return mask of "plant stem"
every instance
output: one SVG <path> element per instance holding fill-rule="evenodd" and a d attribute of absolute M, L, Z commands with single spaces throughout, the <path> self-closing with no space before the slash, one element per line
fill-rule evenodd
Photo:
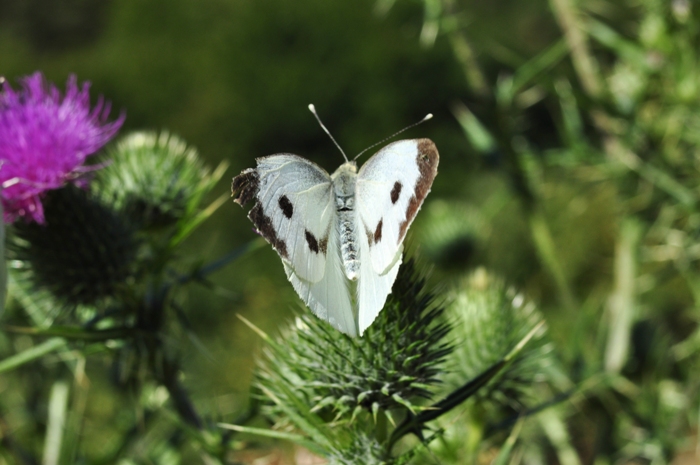
<path fill-rule="evenodd" d="M 475 58 L 475 54 L 465 35 L 459 30 L 455 30 L 449 36 L 450 42 L 455 56 L 461 65 L 468 84 L 472 91 L 481 96 L 489 96 L 490 90 L 485 78 Z"/>
<path fill-rule="evenodd" d="M 582 86 L 588 95 L 595 98 L 599 96 L 603 88 L 597 65 L 590 52 L 583 27 L 578 17 L 578 13 L 571 0 L 550 0 L 550 4 L 556 18 L 563 32 L 571 52 L 573 65 L 580 79 Z"/>
<path fill-rule="evenodd" d="M 562 303 L 567 310 L 572 311 L 576 308 L 575 300 L 567 278 L 562 265 L 558 257 L 553 237 L 543 212 L 540 207 L 536 205 L 529 215 L 529 224 L 532 236 L 539 256 L 543 264 L 548 269 L 556 284 Z"/>
<path fill-rule="evenodd" d="M 615 287 L 609 299 L 610 328 L 605 355 L 605 371 L 618 373 L 624 365 L 628 356 L 630 338 L 636 310 L 635 300 L 636 290 L 635 286 L 636 274 L 636 256 L 637 244 L 641 236 L 642 228 L 635 220 L 626 217 L 622 222 L 616 247 L 615 260 Z"/>
<path fill-rule="evenodd" d="M 45 465 L 58 465 L 61 454 L 61 450 L 63 443 L 63 439 L 68 407 L 68 402 L 70 387 L 68 382 L 64 380 L 59 380 L 53 384 L 51 391 L 49 403 L 49 411 L 47 424 L 43 458 L 42 463 Z"/>
<path fill-rule="evenodd" d="M 163 371 L 159 380 L 168 391 L 176 411 L 184 422 L 200 431 L 203 427 L 203 422 L 196 410 L 186 390 L 179 381 L 179 375 L 180 371 L 177 363 L 165 356 L 159 369 Z"/>
<path fill-rule="evenodd" d="M 476 54 L 461 27 L 455 24 L 455 26 L 449 29 L 448 37 L 454 54 L 461 66 L 469 88 L 476 94 L 482 97 L 486 97 L 490 95 L 491 91 L 486 79 L 476 58 Z M 455 9 L 454 2 L 449 0 L 441 0 L 441 7 L 444 12 L 440 21 L 444 21 L 448 18 L 455 16 Z"/>

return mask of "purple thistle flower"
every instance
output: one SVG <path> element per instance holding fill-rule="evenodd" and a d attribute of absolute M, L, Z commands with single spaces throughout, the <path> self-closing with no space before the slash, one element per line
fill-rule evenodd
<path fill-rule="evenodd" d="M 87 157 L 95 153 L 113 137 L 124 122 L 125 117 L 123 113 L 113 122 L 106 122 L 111 106 L 100 96 L 94 108 L 90 108 L 89 93 L 90 83 L 85 81 L 79 89 L 76 76 L 72 75 L 68 79 L 65 96 L 52 84 L 47 84 L 41 73 L 37 72 L 20 80 L 22 89 L 16 91 L 5 81 L 0 89 L 0 184 L 2 191 L 0 195 L 4 209 L 4 222 L 10 223 L 21 217 L 44 224 L 44 213 L 40 198 L 45 191 L 58 188 L 70 181 L 76 182 L 80 174 L 92 169 L 83 165 Z"/>

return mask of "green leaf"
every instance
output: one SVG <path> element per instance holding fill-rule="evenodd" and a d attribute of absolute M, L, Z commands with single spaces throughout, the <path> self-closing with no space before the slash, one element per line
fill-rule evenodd
<path fill-rule="evenodd" d="M 228 429 L 242 433 L 254 434 L 257 436 L 263 436 L 267 438 L 282 439 L 307 447 L 311 444 L 313 444 L 300 434 L 286 433 L 283 431 L 277 431 L 265 428 L 256 428 L 252 426 L 248 426 L 234 425 L 230 423 L 219 423 L 215 424 L 220 428 Z"/>
<path fill-rule="evenodd" d="M 8 371 L 40 358 L 50 353 L 65 347 L 66 343 L 65 339 L 56 337 L 45 341 L 42 343 L 31 348 L 0 361 L 0 373 Z"/>
<path fill-rule="evenodd" d="M 537 77 L 549 70 L 553 67 L 567 55 L 569 51 L 567 43 L 564 39 L 560 39 L 548 48 L 536 56 L 519 67 L 516 71 L 513 77 L 512 88 L 513 96 L 525 87 L 534 82 Z"/>
<path fill-rule="evenodd" d="M 456 104 L 452 107 L 452 112 L 462 128 L 466 137 L 474 149 L 483 154 L 491 153 L 496 147 L 496 142 L 494 138 L 486 128 L 466 106 L 460 102 Z"/>
<path fill-rule="evenodd" d="M 631 62 L 638 68 L 645 69 L 649 67 L 645 50 L 636 43 L 625 38 L 607 25 L 589 16 L 587 24 L 587 31 L 589 35 L 603 45 L 614 51 L 625 60 Z"/>

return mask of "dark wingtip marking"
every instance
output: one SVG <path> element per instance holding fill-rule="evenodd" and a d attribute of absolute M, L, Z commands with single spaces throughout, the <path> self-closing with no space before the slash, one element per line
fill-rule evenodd
<path fill-rule="evenodd" d="M 375 230 L 373 237 L 373 242 L 376 243 L 380 242 L 382 238 L 383 219 L 380 219 L 380 220 Z"/>
<path fill-rule="evenodd" d="M 431 186 L 436 175 L 439 161 L 439 155 L 435 145 L 430 139 L 419 139 L 417 142 L 417 154 L 416 161 L 418 165 L 420 174 L 415 187 L 413 195 L 410 200 L 406 213 L 406 219 L 400 225 L 398 244 L 404 239 L 406 232 L 427 195 L 430 191 Z"/>
<path fill-rule="evenodd" d="M 251 200 L 257 195 L 259 187 L 259 177 L 257 171 L 254 169 L 246 169 L 237 176 L 233 178 L 231 187 L 232 193 L 235 202 L 242 206 Z"/>
<path fill-rule="evenodd" d="M 279 206 L 281 209 L 284 215 L 287 219 L 291 219 L 293 215 L 293 206 L 286 195 L 282 195 L 279 199 L 278 202 Z"/>
<path fill-rule="evenodd" d="M 319 253 L 319 245 L 317 240 L 313 234 L 309 231 L 305 229 L 305 234 L 306 240 L 310 250 L 315 253 Z"/>
<path fill-rule="evenodd" d="M 402 189 L 402 185 L 401 183 L 397 181 L 394 185 L 392 190 L 390 194 L 392 204 L 396 204 L 399 198 Z"/>
<path fill-rule="evenodd" d="M 288 254 L 286 244 L 282 239 L 278 237 L 272 223 L 271 219 L 263 213 L 262 206 L 259 202 L 249 212 L 248 216 L 260 233 L 273 247 L 283 258 L 288 259 Z"/>

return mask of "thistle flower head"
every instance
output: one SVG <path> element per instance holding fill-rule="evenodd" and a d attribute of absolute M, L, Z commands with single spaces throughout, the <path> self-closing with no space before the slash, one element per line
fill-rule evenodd
<path fill-rule="evenodd" d="M 53 306 L 95 305 L 125 287 L 132 274 L 138 247 L 133 225 L 89 191 L 70 184 L 65 187 L 49 191 L 43 199 L 46 225 L 18 221 L 13 227 L 13 237 L 9 246 L 16 276 L 26 277 L 26 291 L 35 294 L 39 290 L 48 290 L 55 300 Z"/>
<path fill-rule="evenodd" d="M 482 269 L 478 269 L 466 281 L 453 298 L 453 302 L 448 309 L 448 314 L 453 320 L 456 348 L 450 359 L 450 374 L 446 379 L 448 386 L 460 386 L 465 380 L 473 379 L 509 353 L 543 319 L 535 305 L 495 276 Z M 478 393 L 480 397 L 517 410 L 532 391 L 533 383 L 546 379 L 547 367 L 554 363 L 551 344 L 546 337 L 546 329 L 542 328 L 504 371 L 491 380 L 485 388 Z"/>
<path fill-rule="evenodd" d="M 264 391 L 272 392 L 275 398 L 282 399 L 289 385 L 294 386 L 295 393 L 303 398 L 311 411 L 355 418 L 362 410 L 376 416 L 380 410 L 420 408 L 416 400 L 430 398 L 434 387 L 438 384 L 443 360 L 453 349 L 445 337 L 451 327 L 442 319 L 443 307 L 435 301 L 435 295 L 426 290 L 425 278 L 416 268 L 414 260 L 410 259 L 403 264 L 384 309 L 362 338 L 352 338 L 342 335 L 317 318 L 308 315 L 298 318 L 296 326 L 286 333 L 282 344 L 271 341 L 267 358 L 262 362 L 258 376 L 258 383 Z M 274 406 L 269 412 L 273 417 L 282 412 Z"/>
<path fill-rule="evenodd" d="M 159 133 L 151 132 L 135 132 L 120 138 L 108 155 L 111 163 L 96 178 L 102 198 L 144 229 L 150 229 L 168 226 L 196 213 L 202 199 L 214 186 L 226 169 L 226 165 L 222 164 L 213 172 L 205 166 L 194 147 L 188 145 L 179 136 L 163 131 Z"/>
<path fill-rule="evenodd" d="M 9 223 L 21 217 L 44 223 L 44 213 L 40 198 L 45 191 L 58 188 L 87 170 L 83 165 L 86 158 L 96 152 L 112 138 L 124 122 L 124 114 L 112 122 L 106 122 L 111 106 L 100 97 L 94 108 L 90 108 L 88 81 L 79 88 L 75 75 L 68 78 L 65 96 L 53 85 L 47 84 L 41 73 L 37 72 L 21 80 L 21 89 L 15 90 L 7 82 L 3 83 L 0 94 L 0 184 L 3 188 L 1 195 L 5 222 Z"/>

